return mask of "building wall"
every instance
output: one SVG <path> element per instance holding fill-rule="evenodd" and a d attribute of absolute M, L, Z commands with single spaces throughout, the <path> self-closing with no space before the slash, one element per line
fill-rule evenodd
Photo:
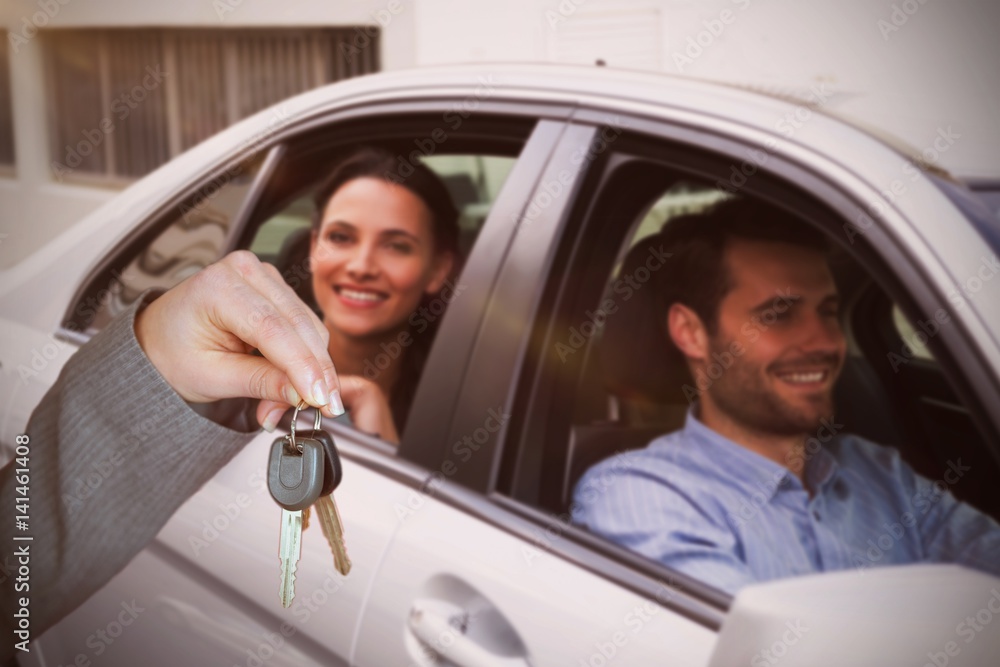
<path fill-rule="evenodd" d="M 1000 178 L 1000 78 L 995 74 L 1000 52 L 996 29 L 1000 22 L 1000 3 L 995 0 L 587 0 L 514 0 L 504 3 L 437 1 L 420 4 L 416 57 L 418 64 L 502 60 L 558 60 L 587 63 L 602 59 L 611 67 L 632 67 L 736 83 L 818 99 L 825 106 L 893 134 L 936 159 L 938 164 L 962 177 Z M 944 152 L 933 150 L 934 142 L 950 128 L 953 141 Z"/>
<path fill-rule="evenodd" d="M 232 28 L 254 26 L 337 26 L 384 23 L 381 59 L 383 70 L 453 62 L 542 61 L 592 63 L 601 58 L 611 67 L 638 68 L 738 83 L 769 90 L 798 94 L 898 136 L 959 176 L 1000 179 L 1000 86 L 994 73 L 1000 50 L 994 32 L 1000 21 L 1000 4 L 992 0 L 657 0 L 400 0 L 279 0 L 174 0 L 168 3 L 127 0 L 14 0 L 0 2 L 0 25 L 16 33 L 44 6 L 58 9 L 45 27 L 192 26 Z M 57 183 L 51 174 L 42 55 L 38 39 L 31 39 L 11 54 L 17 157 L 16 174 L 0 177 L 0 266 L 9 265 L 113 195 L 116 190 Z"/>
<path fill-rule="evenodd" d="M 415 11 L 410 3 L 379 0 L 298 0 L 294 2 L 250 0 L 173 0 L 163 3 L 146 0 L 68 0 L 64 6 L 57 0 L 3 0 L 0 4 L 0 24 L 12 34 L 28 37 L 3 46 L 10 49 L 16 158 L 15 173 L 0 173 L 0 268 L 11 265 L 40 247 L 44 242 L 115 195 L 120 189 L 108 186 L 93 187 L 76 182 L 60 182 L 53 177 L 50 166 L 51 152 L 42 42 L 27 25 L 42 24 L 43 29 L 103 27 L 193 27 L 218 28 L 382 25 L 381 65 L 384 71 L 415 65 Z"/>

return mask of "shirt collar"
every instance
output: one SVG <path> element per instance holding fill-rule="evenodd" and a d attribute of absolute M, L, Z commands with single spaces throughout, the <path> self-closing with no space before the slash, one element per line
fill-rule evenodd
<path fill-rule="evenodd" d="M 706 459 L 707 465 L 715 470 L 719 477 L 738 489 L 745 495 L 762 492 L 767 500 L 772 499 L 779 489 L 786 485 L 803 488 L 798 479 L 788 468 L 757 453 L 725 437 L 704 424 L 696 416 L 697 402 L 688 409 L 683 430 L 685 441 L 697 443 L 693 449 Z M 805 454 L 806 461 L 804 475 L 814 493 L 832 478 L 838 466 L 834 456 L 823 447 L 816 440 L 811 452 L 807 448 Z"/>

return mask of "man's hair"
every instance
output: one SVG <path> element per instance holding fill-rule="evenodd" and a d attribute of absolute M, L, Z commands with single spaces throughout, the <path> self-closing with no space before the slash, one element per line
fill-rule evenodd
<path fill-rule="evenodd" d="M 666 323 L 666 314 L 673 303 L 680 303 L 690 308 L 698 315 L 710 335 L 716 335 L 719 321 L 719 307 L 723 299 L 734 286 L 725 263 L 725 250 L 733 240 L 782 242 L 828 254 L 831 248 L 822 234 L 800 218 L 784 210 L 757 200 L 736 197 L 719 202 L 705 213 L 686 215 L 668 221 L 658 235 L 664 251 L 673 255 L 662 270 L 655 274 L 656 303 L 660 322 Z"/>

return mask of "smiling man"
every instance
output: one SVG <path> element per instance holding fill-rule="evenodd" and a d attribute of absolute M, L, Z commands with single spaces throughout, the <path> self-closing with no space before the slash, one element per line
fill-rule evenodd
<path fill-rule="evenodd" d="M 677 363 L 686 363 L 694 382 L 683 389 L 693 401 L 682 430 L 659 437 L 645 448 L 614 457 L 589 470 L 574 491 L 574 522 L 660 562 L 731 593 L 747 583 L 823 571 L 918 562 L 955 562 L 1000 575 L 1000 524 L 913 472 L 896 451 L 846 433 L 834 417 L 833 389 L 846 357 L 846 342 L 839 324 L 839 295 L 830 270 L 825 239 L 804 222 L 762 203 L 736 198 L 721 203 L 706 214 L 675 219 L 653 240 L 672 258 L 655 277 L 655 321 L 663 323 L 664 341 Z"/>

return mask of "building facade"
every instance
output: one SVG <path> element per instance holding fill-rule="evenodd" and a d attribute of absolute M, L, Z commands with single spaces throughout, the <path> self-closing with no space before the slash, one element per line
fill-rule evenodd
<path fill-rule="evenodd" d="M 718 80 L 795 96 L 853 117 L 902 138 L 931 162 L 966 178 L 1000 179 L 1000 88 L 992 71 L 1000 51 L 992 32 L 1000 19 L 1000 6 L 988 0 L 823 1 L 806 3 L 783 0 L 515 0 L 502 3 L 471 0 L 180 0 L 167 3 L 120 0 L 1 0 L 0 35 L 8 45 L 0 59 L 0 268 L 16 263 L 132 181 L 238 119 L 296 93 L 344 78 L 380 71 L 454 62 L 551 61 L 643 69 Z M 793 126 L 797 119 L 775 119 Z"/>

